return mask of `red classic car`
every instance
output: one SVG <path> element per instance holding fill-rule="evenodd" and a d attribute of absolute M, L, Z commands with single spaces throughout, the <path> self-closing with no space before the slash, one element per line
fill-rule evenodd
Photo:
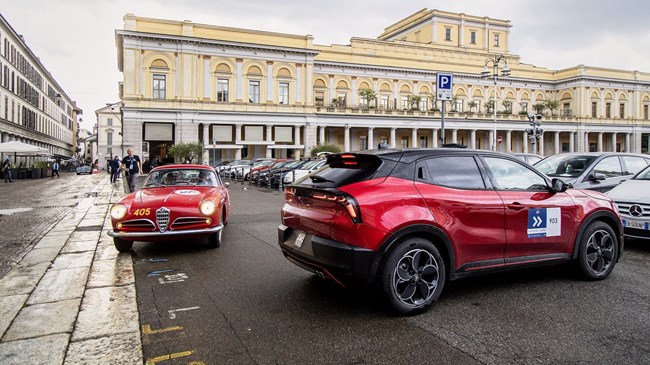
<path fill-rule="evenodd" d="M 159 241 L 206 237 L 211 248 L 220 247 L 223 228 L 228 219 L 230 202 L 229 200 L 228 183 L 223 183 L 219 176 L 211 166 L 183 164 L 184 165 L 166 165 L 154 168 L 145 179 L 141 189 L 122 198 L 111 207 L 110 212 L 113 230 L 107 233 L 113 238 L 116 249 L 121 252 L 127 252 L 131 250 L 134 241 Z"/>

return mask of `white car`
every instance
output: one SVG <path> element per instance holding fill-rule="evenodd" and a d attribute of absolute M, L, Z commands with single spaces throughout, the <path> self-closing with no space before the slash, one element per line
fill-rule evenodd
<path fill-rule="evenodd" d="M 325 159 L 319 159 L 308 162 L 303 166 L 299 169 L 294 170 L 287 173 L 284 178 L 283 181 L 284 184 L 290 184 L 299 179 L 307 175 L 323 166 L 328 161 Z"/>
<path fill-rule="evenodd" d="M 626 237 L 642 239 L 650 239 L 650 165 L 635 175 L 632 179 L 623 182 L 606 193 L 614 201 L 623 220 L 624 234 Z"/>

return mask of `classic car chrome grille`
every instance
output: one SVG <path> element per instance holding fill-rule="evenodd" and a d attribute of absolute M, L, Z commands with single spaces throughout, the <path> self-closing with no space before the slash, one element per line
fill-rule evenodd
<path fill-rule="evenodd" d="M 169 221 L 169 216 L 170 210 L 164 207 L 160 207 L 156 212 L 156 221 L 158 228 L 160 232 L 164 232 L 167 228 Z"/>
<path fill-rule="evenodd" d="M 122 228 L 123 229 L 131 228 L 144 229 L 154 230 L 155 229 L 155 225 L 154 224 L 151 220 L 147 219 L 135 219 L 137 220 L 133 220 L 121 222 Z"/>
<path fill-rule="evenodd" d="M 182 217 L 177 219 L 172 223 L 171 227 L 174 228 L 179 228 L 184 226 L 200 224 L 206 224 L 206 218 L 204 217 Z"/>
<path fill-rule="evenodd" d="M 637 203 L 627 202 L 615 202 L 618 210 L 621 215 L 624 216 L 638 218 L 646 218 L 650 217 L 650 204 Z"/>

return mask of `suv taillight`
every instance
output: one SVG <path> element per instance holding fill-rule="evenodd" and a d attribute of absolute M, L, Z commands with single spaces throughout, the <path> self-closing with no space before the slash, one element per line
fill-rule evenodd
<path fill-rule="evenodd" d="M 300 195 L 316 200 L 337 203 L 343 207 L 348 214 L 353 223 L 360 223 L 362 222 L 360 210 L 357 201 L 353 197 L 341 192 L 335 193 L 320 191 L 309 191 Z M 294 201 L 296 194 L 296 188 L 290 187 L 285 187 L 285 199 L 288 203 Z"/>

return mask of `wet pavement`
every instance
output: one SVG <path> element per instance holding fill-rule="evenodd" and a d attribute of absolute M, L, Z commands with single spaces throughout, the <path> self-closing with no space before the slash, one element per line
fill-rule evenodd
<path fill-rule="evenodd" d="M 111 185 L 108 174 L 101 174 L 77 176 L 73 173 L 62 173 L 61 178 L 25 180 L 0 185 L 0 310 L 0 364 L 127 364 L 142 363 L 142 356 L 131 254 L 118 254 L 105 231 L 110 229 L 109 206 L 125 194 L 123 182 Z"/>

